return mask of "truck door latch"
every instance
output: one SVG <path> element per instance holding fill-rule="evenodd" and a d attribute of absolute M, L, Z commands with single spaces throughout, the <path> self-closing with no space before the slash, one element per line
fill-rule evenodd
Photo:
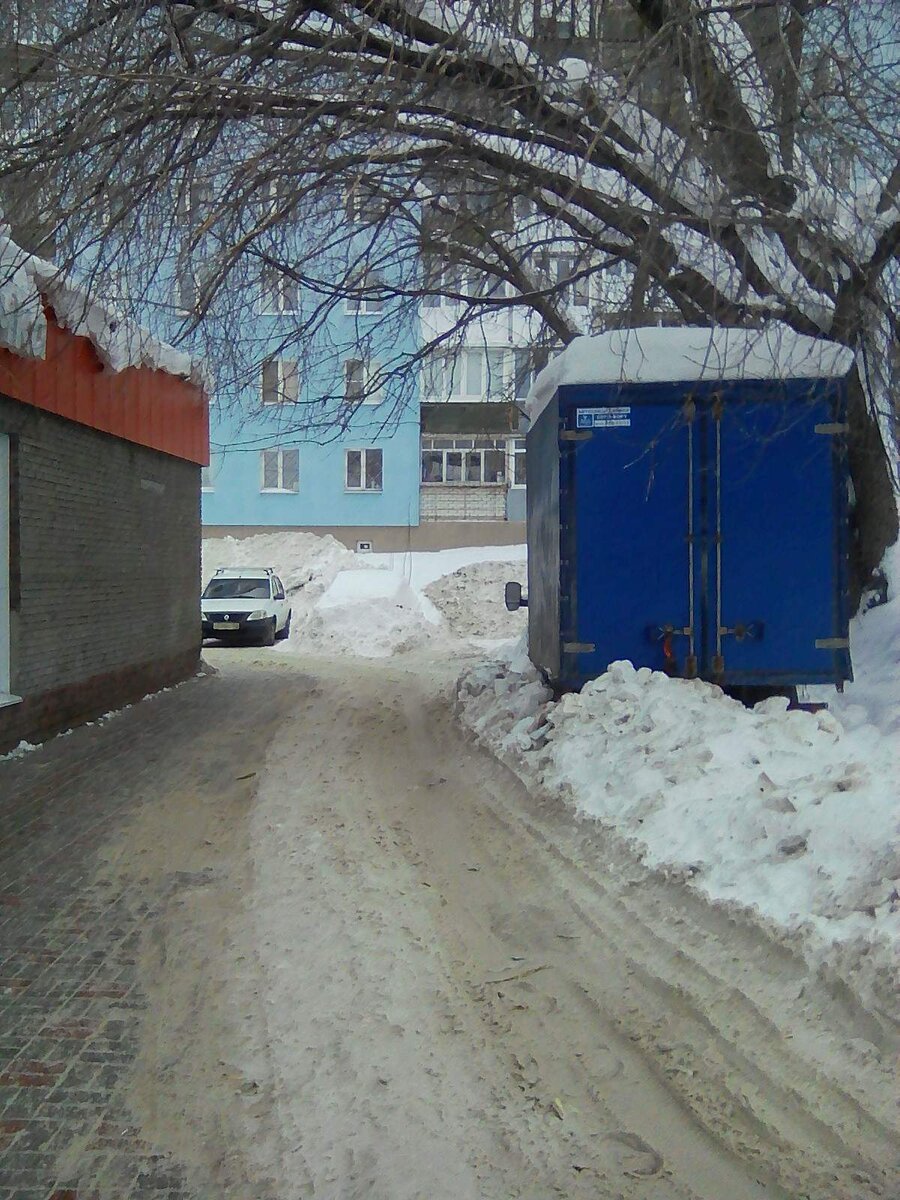
<path fill-rule="evenodd" d="M 726 636 L 733 635 L 736 641 L 741 642 L 747 639 L 761 641 L 764 634 L 764 621 L 755 621 L 746 624 L 738 623 L 733 627 L 719 626 L 719 636 Z"/>

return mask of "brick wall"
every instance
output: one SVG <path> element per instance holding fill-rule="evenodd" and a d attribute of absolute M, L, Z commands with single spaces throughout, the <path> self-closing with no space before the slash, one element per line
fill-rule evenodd
<path fill-rule="evenodd" d="M 0 709 L 0 753 L 23 737 L 33 739 L 131 700 L 192 673 L 199 655 L 199 467 L 42 412 L 0 395 L 0 433 L 11 435 L 11 687 L 26 703 Z"/>

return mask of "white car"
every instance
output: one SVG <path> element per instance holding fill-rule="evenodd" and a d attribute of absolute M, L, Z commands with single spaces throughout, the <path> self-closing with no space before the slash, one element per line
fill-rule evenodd
<path fill-rule="evenodd" d="M 257 640 L 270 647 L 277 639 L 287 638 L 290 632 L 291 610 L 283 584 L 272 568 L 241 567 L 237 568 L 219 568 L 206 586 L 201 597 L 202 621 L 202 636 L 230 640 Z"/>

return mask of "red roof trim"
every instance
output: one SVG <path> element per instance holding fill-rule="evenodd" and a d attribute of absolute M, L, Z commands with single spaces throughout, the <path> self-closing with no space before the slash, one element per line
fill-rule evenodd
<path fill-rule="evenodd" d="M 89 340 L 62 329 L 48 311 L 45 358 L 31 359 L 0 348 L 0 391 L 24 403 L 131 442 L 202 465 L 209 462 L 209 436 L 208 401 L 201 388 L 188 381 L 149 367 L 129 368 L 117 373 L 105 370 Z"/>

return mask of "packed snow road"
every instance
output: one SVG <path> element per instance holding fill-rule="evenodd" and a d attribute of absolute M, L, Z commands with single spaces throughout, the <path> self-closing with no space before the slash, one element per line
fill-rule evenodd
<path fill-rule="evenodd" d="M 306 696 L 274 732 L 264 762 L 248 762 L 241 787 L 254 789 L 240 815 L 244 831 L 223 849 L 232 856 L 228 889 L 200 888 L 148 938 L 144 967 L 151 998 L 132 1101 L 147 1134 L 191 1166 L 198 1195 L 327 1200 L 492 1200 L 554 1196 L 656 1200 L 865 1199 L 897 1195 L 896 1130 L 884 1032 L 808 976 L 804 965 L 759 932 L 644 870 L 597 827 L 532 798 L 512 774 L 469 740 L 455 719 L 451 695 L 459 664 L 418 655 L 377 663 L 236 650 L 208 654 L 218 668 L 308 675 Z M 883 1046 L 883 1056 L 854 1051 L 855 1041 Z"/>

